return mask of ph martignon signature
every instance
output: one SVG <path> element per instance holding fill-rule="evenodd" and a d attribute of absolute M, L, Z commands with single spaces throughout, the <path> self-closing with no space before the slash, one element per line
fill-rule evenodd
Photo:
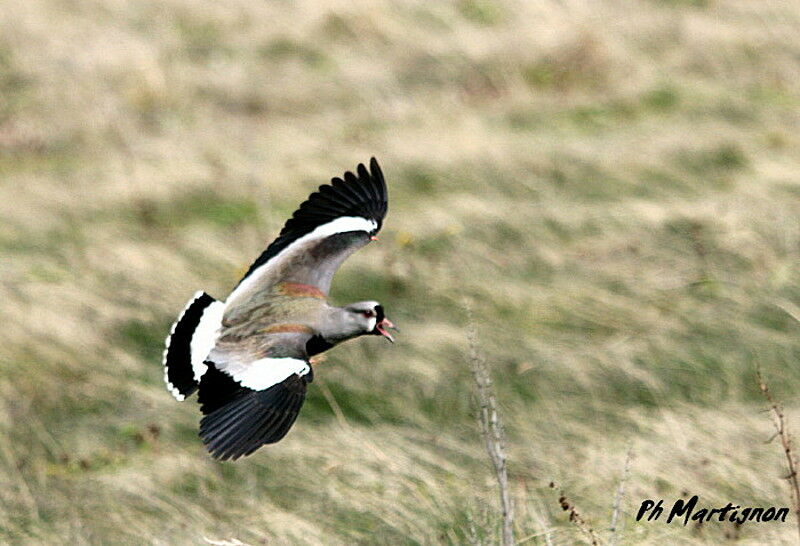
<path fill-rule="evenodd" d="M 789 507 L 747 507 L 743 508 L 739 505 L 734 505 L 730 502 L 720 508 L 702 507 L 698 508 L 699 497 L 695 494 L 687 502 L 680 498 L 673 503 L 668 513 L 665 523 L 670 524 L 675 518 L 682 519 L 685 526 L 691 521 L 695 522 L 728 521 L 741 524 L 747 522 L 764 522 L 777 521 L 784 522 L 789 512 Z M 641 504 L 636 516 L 636 521 L 641 521 L 646 515 L 646 521 L 658 521 L 664 513 L 664 499 L 656 501 L 647 498 Z"/>

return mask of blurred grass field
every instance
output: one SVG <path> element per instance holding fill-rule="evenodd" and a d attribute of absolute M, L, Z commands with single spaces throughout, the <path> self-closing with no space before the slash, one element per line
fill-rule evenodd
<path fill-rule="evenodd" d="M 250 544 L 456 544 L 498 537 L 498 494 L 474 417 L 463 300 L 470 301 L 506 423 L 517 538 L 527 544 L 576 544 L 585 539 L 560 509 L 550 481 L 559 483 L 599 535 L 606 539 L 629 445 L 632 450 L 620 544 L 789 544 L 796 539 L 796 523 L 683 526 L 632 520 L 641 500 L 699 494 L 704 505 L 789 506 L 784 460 L 754 380 L 759 365 L 800 435 L 800 272 L 800 4 L 776 0 L 588 0 L 401 2 L 36 0 L 2 7 L 0 34 L 0 314 L 4 328 L 0 359 L 0 542 L 14 544 L 193 544 L 235 539 Z M 382 162 L 390 190 L 390 211 L 381 240 L 355 255 L 338 274 L 332 294 L 336 303 L 378 298 L 402 330 L 397 345 L 366 338 L 333 350 L 320 370 L 298 422 L 285 440 L 231 465 L 211 461 L 196 434 L 199 411 L 194 401 L 177 404 L 163 387 L 160 354 L 170 324 L 195 289 L 223 298 L 300 201 L 318 185 L 374 155 Z"/>

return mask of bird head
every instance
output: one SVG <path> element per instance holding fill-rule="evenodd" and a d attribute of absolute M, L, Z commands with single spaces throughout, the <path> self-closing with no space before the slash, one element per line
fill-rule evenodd
<path fill-rule="evenodd" d="M 358 335 L 368 334 L 371 335 L 381 335 L 393 343 L 395 338 L 386 330 L 391 329 L 398 330 L 396 326 L 385 316 L 383 308 L 377 301 L 365 301 L 352 304 L 345 307 L 351 321 L 355 323 L 360 330 Z"/>

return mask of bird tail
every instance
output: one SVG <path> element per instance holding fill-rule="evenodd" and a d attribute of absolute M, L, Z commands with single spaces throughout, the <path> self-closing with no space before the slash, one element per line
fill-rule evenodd
<path fill-rule="evenodd" d="M 173 325 L 165 343 L 166 347 L 163 353 L 164 378 L 168 389 L 180 402 L 197 390 L 200 379 L 207 368 L 204 360 L 215 344 L 222 318 L 224 303 L 217 300 L 202 291 L 197 291 Z"/>

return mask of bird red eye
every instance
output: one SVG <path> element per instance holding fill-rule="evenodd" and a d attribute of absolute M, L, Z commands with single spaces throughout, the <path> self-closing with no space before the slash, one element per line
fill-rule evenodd
<path fill-rule="evenodd" d="M 362 312 L 364 316 L 370 318 L 375 316 L 375 314 L 373 310 L 366 310 Z"/>

